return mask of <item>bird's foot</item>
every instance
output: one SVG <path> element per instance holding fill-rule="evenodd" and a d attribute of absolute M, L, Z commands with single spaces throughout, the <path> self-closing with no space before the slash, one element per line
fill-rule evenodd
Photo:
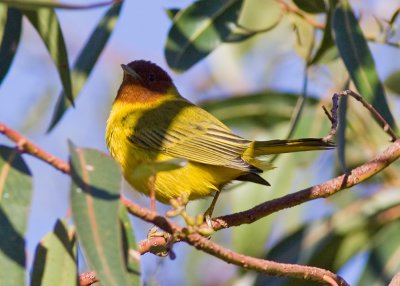
<path fill-rule="evenodd" d="M 209 237 L 214 231 L 212 227 L 210 227 L 211 223 L 211 219 L 209 216 L 209 223 L 207 223 L 207 227 L 204 226 L 204 216 L 200 214 L 194 217 L 189 215 L 186 211 L 186 205 L 188 201 L 187 195 L 176 199 L 172 199 L 170 202 L 173 207 L 173 209 L 167 212 L 166 216 L 170 217 L 181 216 L 185 221 L 187 226 L 184 230 L 189 234 L 196 232 L 204 236 Z"/>
<path fill-rule="evenodd" d="M 175 259 L 176 256 L 172 250 L 172 247 L 175 241 L 174 237 L 169 233 L 164 231 L 161 231 L 157 226 L 153 226 L 149 231 L 147 234 L 147 239 L 150 240 L 153 238 L 156 238 L 161 237 L 165 239 L 165 244 L 162 245 L 152 246 L 150 250 L 149 251 L 154 254 L 158 256 L 164 257 L 168 256 L 172 259 Z"/>

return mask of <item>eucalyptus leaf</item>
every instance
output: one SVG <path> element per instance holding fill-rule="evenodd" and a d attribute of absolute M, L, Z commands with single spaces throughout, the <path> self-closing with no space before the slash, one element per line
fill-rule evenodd
<path fill-rule="evenodd" d="M 67 53 L 64 39 L 57 15 L 53 9 L 47 8 L 39 8 L 35 10 L 22 10 L 22 13 L 27 17 L 38 33 L 46 46 L 57 69 L 62 83 L 66 98 L 73 104 L 73 99 L 71 78 Z"/>
<path fill-rule="evenodd" d="M 129 284 L 131 286 L 141 285 L 140 282 L 140 254 L 138 251 L 138 245 L 136 241 L 132 224 L 130 220 L 128 212 L 125 206 L 120 205 L 120 209 L 119 216 L 121 222 L 121 226 L 123 239 L 123 243 L 125 258 L 125 262 L 128 270 L 128 274 Z"/>
<path fill-rule="evenodd" d="M 332 32 L 332 18 L 334 7 L 330 7 L 329 11 L 328 11 L 326 16 L 325 27 L 323 31 L 323 36 L 321 41 L 314 55 L 308 65 L 317 64 L 322 64 L 327 63 L 335 59 L 339 56 L 338 51 L 336 47 Z"/>
<path fill-rule="evenodd" d="M 99 58 L 114 28 L 120 13 L 122 5 L 121 3 L 112 6 L 103 16 L 88 40 L 79 55 L 74 65 L 71 74 L 71 78 L 73 83 L 72 95 L 74 100 L 77 98 L 92 70 Z M 54 111 L 53 116 L 48 131 L 51 131 L 57 124 L 71 105 L 70 101 L 66 99 L 65 89 L 60 95 Z"/>
<path fill-rule="evenodd" d="M 231 36 L 233 30 L 236 26 L 243 0 L 216 0 L 212 1 L 200 0 L 179 11 L 173 18 L 173 24 L 168 34 L 167 42 L 165 48 L 165 55 L 168 65 L 173 69 L 181 72 L 186 70 L 205 57 Z"/>
<path fill-rule="evenodd" d="M 368 259 L 359 279 L 358 285 L 388 285 L 395 274 L 399 272 L 400 268 L 398 263 L 394 263 L 394 261 L 398 261 L 398 254 L 400 250 L 397 237 L 400 224 L 399 220 L 394 222 L 381 230 L 374 236 L 372 249 L 369 253 Z"/>
<path fill-rule="evenodd" d="M 78 279 L 76 255 L 75 239 L 65 222 L 58 219 L 53 230 L 53 231 L 47 234 L 40 242 L 36 249 L 31 278 L 31 286 L 50 286 L 54 285 L 63 286 L 69 286 L 78 285 Z"/>
<path fill-rule="evenodd" d="M 76 228 L 77 236 L 85 257 L 89 265 L 96 273 L 102 285 L 121 286 L 128 285 L 128 276 L 126 267 L 123 257 L 123 250 L 121 232 L 121 227 L 119 221 L 119 212 L 120 204 L 119 195 L 121 176 L 116 162 L 106 155 L 93 149 L 84 149 L 78 148 L 70 144 L 70 154 L 71 176 L 72 180 L 71 189 L 71 203 L 72 215 Z"/>
<path fill-rule="evenodd" d="M 309 13 L 315 14 L 322 13 L 326 12 L 327 8 L 324 0 L 293 0 L 293 1 L 296 5 L 298 7 L 302 10 Z"/>
<path fill-rule="evenodd" d="M 177 15 L 180 10 L 179 8 L 171 8 L 169 9 L 165 9 L 166 14 L 170 20 L 173 20 L 176 15 Z"/>
<path fill-rule="evenodd" d="M 361 95 L 375 107 L 392 127 L 395 126 L 394 118 L 390 111 L 382 84 L 378 76 L 373 58 L 358 22 L 348 2 L 344 1 L 334 10 L 333 21 L 333 28 L 335 36 L 336 45 L 339 51 L 341 57 L 349 73 L 351 78 Z"/>
<path fill-rule="evenodd" d="M 15 286 L 25 285 L 25 269 L 26 265 L 25 242 L 25 236 L 27 229 L 28 219 L 32 193 L 32 180 L 30 171 L 16 148 L 11 148 L 0 145 L 0 241 L 0 285 Z"/>
<path fill-rule="evenodd" d="M 4 23 L 0 29 L 0 81 L 0 85 L 5 77 L 12 63 L 18 47 L 20 39 L 21 34 L 22 22 L 22 15 L 20 11 L 14 8 L 9 8 L 2 4 L 0 4 L 0 23 Z"/>
<path fill-rule="evenodd" d="M 388 89 L 397 94 L 400 95 L 400 70 L 398 70 L 392 73 L 385 79 L 384 84 Z"/>
<path fill-rule="evenodd" d="M 291 120 L 294 106 L 295 107 L 300 94 L 285 92 L 280 92 L 273 90 L 264 90 L 259 92 L 247 94 L 239 94 L 228 97 L 221 97 L 201 103 L 202 107 L 214 115 L 228 125 L 260 127 L 269 128 L 279 123 Z M 308 96 L 306 99 L 306 103 L 313 106 L 319 102 L 312 96 Z"/>

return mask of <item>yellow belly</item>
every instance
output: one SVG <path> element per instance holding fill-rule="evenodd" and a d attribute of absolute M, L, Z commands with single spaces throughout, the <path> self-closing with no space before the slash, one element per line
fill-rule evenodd
<path fill-rule="evenodd" d="M 240 170 L 189 161 L 187 165 L 181 168 L 169 171 L 162 172 L 158 172 L 155 177 L 155 187 L 156 199 L 164 203 L 169 203 L 170 199 L 179 197 L 186 194 L 190 200 L 201 198 L 211 195 L 217 191 L 220 191 L 223 186 L 236 178 L 245 172 Z M 137 179 L 134 175 L 134 171 L 141 163 L 163 161 L 175 158 L 155 151 L 145 150 L 131 143 L 127 138 L 132 135 L 132 131 L 141 115 L 139 111 L 135 117 L 131 116 L 129 122 L 124 122 L 124 114 L 132 114 L 132 110 L 124 105 L 118 107 L 114 107 L 109 119 L 106 132 L 106 141 L 111 154 L 122 167 L 124 177 L 136 190 L 150 196 L 150 178 L 145 178 Z"/>
<path fill-rule="evenodd" d="M 191 200 L 206 197 L 220 190 L 226 184 L 237 177 L 242 172 L 233 169 L 217 166 L 208 165 L 189 161 L 187 165 L 181 168 L 169 171 L 162 172 L 158 172 L 155 177 L 154 186 L 157 200 L 164 203 L 169 203 L 170 199 L 177 198 L 185 194 Z M 149 178 L 145 178 L 137 179 L 134 175 L 133 169 L 138 165 L 133 160 L 126 162 L 124 177 L 136 190 L 141 192 L 148 196 L 150 196 L 151 182 Z M 156 161 L 161 161 L 173 158 L 163 155 L 159 155 Z"/>

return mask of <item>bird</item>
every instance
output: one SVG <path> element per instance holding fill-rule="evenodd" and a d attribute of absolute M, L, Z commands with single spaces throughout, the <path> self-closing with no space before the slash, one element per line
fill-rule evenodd
<path fill-rule="evenodd" d="M 209 219 L 223 187 L 233 181 L 247 181 L 267 186 L 271 185 L 259 174 L 274 167 L 264 159 L 267 155 L 293 152 L 331 149 L 335 146 L 333 142 L 318 138 L 258 141 L 243 138 L 235 134 L 231 129 L 210 113 L 181 96 L 169 74 L 156 64 L 145 60 L 137 60 L 122 65 L 123 79 L 111 108 L 106 128 L 106 144 L 112 157 L 120 164 L 124 178 L 136 190 L 151 197 L 165 204 L 170 204 L 172 200 L 185 195 L 189 201 L 214 196 L 211 204 L 206 213 Z M 135 170 L 144 164 L 155 164 L 177 159 L 183 159 L 187 162 L 183 167 L 158 172 L 152 176 L 135 176 Z"/>

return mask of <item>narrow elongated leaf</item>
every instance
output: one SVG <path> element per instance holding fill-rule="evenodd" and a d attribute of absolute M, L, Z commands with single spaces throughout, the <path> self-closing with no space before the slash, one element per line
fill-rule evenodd
<path fill-rule="evenodd" d="M 45 236 L 38 245 L 36 249 L 31 281 L 31 286 L 50 286 L 54 285 L 65 286 L 69 286 L 78 285 L 77 264 L 74 243 L 75 245 L 75 238 L 69 234 L 68 228 L 65 222 L 57 220 L 53 231 Z"/>
<path fill-rule="evenodd" d="M 100 56 L 113 30 L 118 18 L 122 4 L 120 3 L 112 6 L 101 19 L 82 50 L 73 66 L 71 77 L 73 84 L 72 95 L 74 100 L 76 99 L 84 85 L 98 59 Z M 66 98 L 65 90 L 60 93 L 50 125 L 48 132 L 53 129 L 62 117 L 71 104 Z"/>
<path fill-rule="evenodd" d="M 326 5 L 324 0 L 293 0 L 293 1 L 296 5 L 298 7 L 302 10 L 306 12 L 314 14 L 327 12 L 326 11 Z"/>
<path fill-rule="evenodd" d="M 360 93 L 366 99 L 375 107 L 393 128 L 395 124 L 394 119 L 390 111 L 382 84 L 378 76 L 373 58 L 356 18 L 348 2 L 343 0 L 342 5 L 336 7 L 333 18 L 333 27 L 336 43 L 341 57 L 350 75 L 352 80 Z"/>
<path fill-rule="evenodd" d="M 165 49 L 165 54 L 168 65 L 176 71 L 184 71 L 188 69 L 200 60 L 205 57 L 223 42 L 231 36 L 234 27 L 237 22 L 243 1 L 241 0 L 218 0 L 212 1 L 200 0 L 181 10 L 173 17 L 173 25 L 168 33 L 168 37 Z"/>
<path fill-rule="evenodd" d="M 267 90 L 246 95 L 239 95 L 221 99 L 210 100 L 201 104 L 202 107 L 229 125 L 247 125 L 251 124 L 253 126 L 270 127 L 281 122 L 290 120 L 300 94 L 286 93 L 282 93 L 271 90 Z M 315 105 L 318 101 L 316 99 L 309 96 L 306 100 L 307 104 Z"/>
<path fill-rule="evenodd" d="M 173 20 L 174 18 L 180 10 L 179 8 L 169 8 L 171 9 L 167 9 L 165 10 L 166 14 L 170 20 Z"/>
<path fill-rule="evenodd" d="M 335 42 L 333 38 L 332 31 L 332 16 L 334 7 L 331 7 L 327 13 L 326 18 L 325 28 L 323 32 L 323 37 L 313 57 L 309 63 L 309 65 L 320 63 L 326 63 L 332 61 L 338 57 L 338 51 L 335 45 Z"/>
<path fill-rule="evenodd" d="M 400 226 L 400 222 L 396 221 L 383 229 L 377 234 L 373 241 L 373 246 L 366 265 L 361 275 L 358 285 L 388 285 L 393 276 L 400 271 L 398 260 L 399 259 L 400 249 L 398 242 L 398 231 Z"/>
<path fill-rule="evenodd" d="M 45 44 L 58 71 L 63 87 L 66 96 L 71 103 L 73 103 L 72 86 L 67 52 L 64 39 L 57 15 L 53 9 L 47 8 L 40 8 L 35 10 L 22 10 L 23 14 L 26 16 L 37 31 Z"/>
<path fill-rule="evenodd" d="M 398 70 L 394 72 L 387 77 L 384 82 L 385 86 L 393 92 L 399 95 L 400 95 L 400 70 Z"/>
<path fill-rule="evenodd" d="M 305 225 L 300 228 L 280 241 L 270 250 L 265 258 L 274 261 L 278 261 L 284 263 L 297 263 L 299 260 L 307 230 Z M 274 285 L 283 285 L 290 281 L 295 281 L 285 278 L 279 278 L 261 274 L 258 274 L 253 286 Z M 295 280 L 296 283 L 301 281 Z"/>
<path fill-rule="evenodd" d="M 1 40 L 0 49 L 0 85 L 5 77 L 11 65 L 18 47 L 20 39 L 22 22 L 22 15 L 20 11 L 14 8 L 8 8 L 4 5 L 0 4 L 0 23 L 3 23 L 1 28 L 0 35 L 0 42 Z"/>
<path fill-rule="evenodd" d="M 339 124 L 337 134 L 337 154 L 338 154 L 337 158 L 340 164 L 342 174 L 343 173 L 347 173 L 348 169 L 346 161 L 346 132 L 347 126 L 346 121 L 347 115 L 348 97 L 341 97 L 340 101 L 339 118 L 339 122 L 341 122 L 344 124 Z"/>
<path fill-rule="evenodd" d="M 0 285 L 15 286 L 25 285 L 25 266 L 26 262 L 25 253 L 25 236 L 27 225 L 30 203 L 31 205 L 32 183 L 31 174 L 29 169 L 16 149 L 0 146 Z"/>
<path fill-rule="evenodd" d="M 118 167 L 114 161 L 106 155 L 95 150 L 76 148 L 70 143 L 70 158 L 72 183 L 71 190 L 71 202 L 72 214 L 76 228 L 79 241 L 89 265 L 96 273 L 102 285 L 109 285 L 122 286 L 127 285 L 127 273 L 123 258 L 123 254 L 121 232 L 118 215 L 120 205 L 119 200 L 119 194 L 121 177 Z"/>
<path fill-rule="evenodd" d="M 121 205 L 120 211 L 119 215 L 122 227 L 123 239 L 123 245 L 125 257 L 125 261 L 128 271 L 129 286 L 133 286 L 140 285 L 140 254 L 137 250 L 138 245 L 137 245 L 131 221 L 130 221 L 126 207 Z"/>

